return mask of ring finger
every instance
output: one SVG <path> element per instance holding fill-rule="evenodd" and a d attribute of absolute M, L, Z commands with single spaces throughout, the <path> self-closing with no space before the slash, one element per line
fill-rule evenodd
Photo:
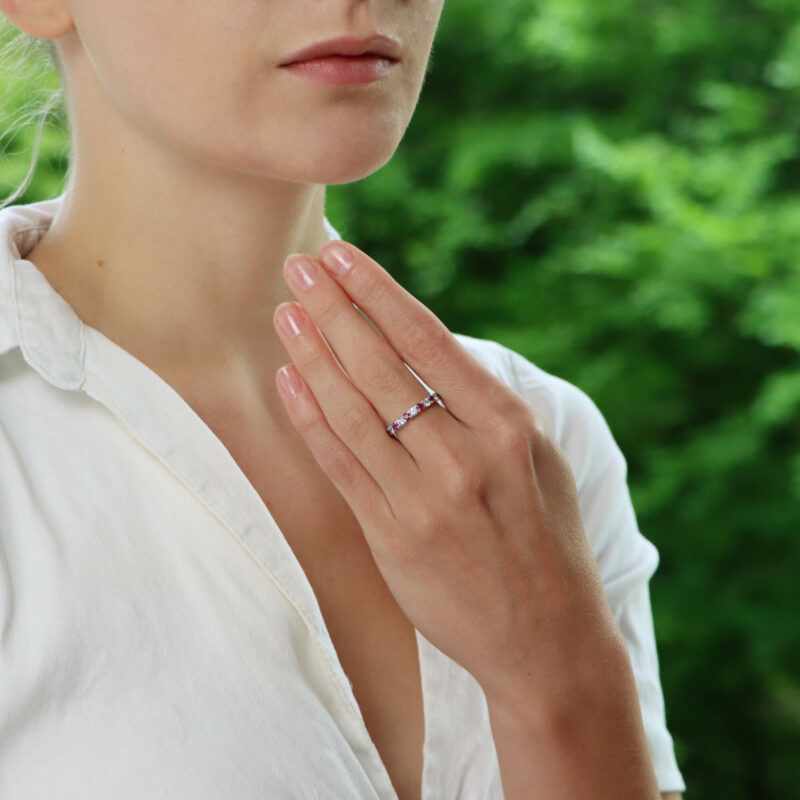
<path fill-rule="evenodd" d="M 311 390 L 330 428 L 373 477 L 391 503 L 390 490 L 393 485 L 408 486 L 410 480 L 417 477 L 418 471 L 409 453 L 390 439 L 381 420 L 375 410 L 337 363 L 332 352 L 317 327 L 298 303 L 291 302 L 278 305 L 275 314 L 276 328 L 292 360 Z"/>

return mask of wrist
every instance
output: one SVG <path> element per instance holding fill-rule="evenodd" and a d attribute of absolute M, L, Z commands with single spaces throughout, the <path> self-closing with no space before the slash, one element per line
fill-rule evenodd
<path fill-rule="evenodd" d="M 593 658 L 569 670 L 550 674 L 549 684 L 507 683 L 499 693 L 491 690 L 487 696 L 490 720 L 501 772 L 504 796 L 511 800 L 535 797 L 552 799 L 590 797 L 600 800 L 641 800 L 658 797 L 658 788 L 646 740 L 633 671 L 621 634 L 607 638 L 605 647 L 595 651 Z"/>
<path fill-rule="evenodd" d="M 574 717 L 590 713 L 591 709 L 604 706 L 619 694 L 636 688 L 624 639 L 615 624 L 613 627 L 591 637 L 577 637 L 556 647 L 551 647 L 546 657 L 538 658 L 514 675 L 497 675 L 482 684 L 491 716 L 500 723 L 526 727 L 531 733 L 538 730 L 547 735 L 563 726 L 569 726 Z"/>

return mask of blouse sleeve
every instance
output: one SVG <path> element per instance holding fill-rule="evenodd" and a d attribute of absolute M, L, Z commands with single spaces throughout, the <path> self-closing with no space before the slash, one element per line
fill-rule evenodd
<path fill-rule="evenodd" d="M 627 483 L 627 463 L 599 409 L 586 393 L 567 381 L 545 372 L 516 352 L 507 349 L 513 388 L 543 413 L 571 465 L 576 482 L 585 531 L 593 549 L 608 599 L 627 646 L 635 677 L 647 740 L 660 791 L 685 791 L 685 784 L 676 760 L 672 738 L 667 728 L 648 584 L 659 563 L 659 551 L 639 530 Z"/>

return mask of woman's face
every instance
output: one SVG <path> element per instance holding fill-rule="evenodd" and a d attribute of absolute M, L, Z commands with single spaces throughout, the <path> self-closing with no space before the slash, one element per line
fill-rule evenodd
<path fill-rule="evenodd" d="M 76 26 L 59 44 L 68 71 L 71 101 L 109 103 L 125 123 L 189 156 L 248 173 L 311 183 L 330 184 L 352 181 L 374 172 L 390 158 L 406 130 L 418 99 L 444 0 L 162 0 L 65 0 Z M 399 59 L 383 78 L 368 83 L 333 85 L 303 78 L 279 65 L 290 55 L 315 42 L 341 36 L 366 37 L 376 33 L 387 35 L 400 43 Z M 99 85 L 99 91 L 81 91 L 81 82 L 89 79 Z M 70 60 L 80 61 L 80 69 L 71 69 Z M 80 112 L 74 120 L 80 127 Z"/>

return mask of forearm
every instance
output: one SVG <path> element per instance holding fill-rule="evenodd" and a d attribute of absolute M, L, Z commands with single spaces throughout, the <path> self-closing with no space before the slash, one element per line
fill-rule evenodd
<path fill-rule="evenodd" d="M 660 797 L 645 737 L 632 669 L 622 639 L 614 637 L 603 647 L 604 655 L 594 654 L 583 662 L 591 665 L 579 675 L 560 674 L 553 682 L 546 701 L 541 691 L 527 693 L 522 687 L 513 692 L 487 693 L 491 725 L 498 756 L 505 800 L 656 800 Z"/>

